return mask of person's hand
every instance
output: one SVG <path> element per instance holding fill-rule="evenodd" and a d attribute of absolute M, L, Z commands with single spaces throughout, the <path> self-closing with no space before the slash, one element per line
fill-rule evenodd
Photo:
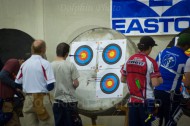
<path fill-rule="evenodd" d="M 23 64 L 25 60 L 23 59 L 18 59 L 20 65 L 22 65 L 22 62 Z"/>
<path fill-rule="evenodd" d="M 75 85 L 73 84 L 74 89 L 75 89 L 80 85 Z"/>
<path fill-rule="evenodd" d="M 78 79 L 75 79 L 73 82 L 73 86 L 75 89 L 79 86 L 79 82 Z"/>
<path fill-rule="evenodd" d="M 15 88 L 18 89 L 22 90 L 22 84 L 19 84 L 15 83 Z"/>
<path fill-rule="evenodd" d="M 16 88 L 16 92 L 22 92 L 22 90 L 18 88 Z"/>
<path fill-rule="evenodd" d="M 16 88 L 16 93 L 15 94 L 21 99 L 19 100 L 24 100 L 25 98 L 21 89 Z"/>

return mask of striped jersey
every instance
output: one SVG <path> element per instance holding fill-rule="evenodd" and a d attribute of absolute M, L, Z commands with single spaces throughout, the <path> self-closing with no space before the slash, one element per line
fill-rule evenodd
<path fill-rule="evenodd" d="M 145 99 L 154 99 L 153 88 L 151 82 L 151 78 L 158 77 L 160 77 L 160 73 L 156 61 L 147 55 L 141 52 L 138 53 L 133 55 L 127 60 L 125 64 L 121 70 L 121 74 L 124 76 L 126 76 L 126 80 L 129 90 L 131 96 L 129 100 L 129 102 L 136 103 L 143 103 Z"/>

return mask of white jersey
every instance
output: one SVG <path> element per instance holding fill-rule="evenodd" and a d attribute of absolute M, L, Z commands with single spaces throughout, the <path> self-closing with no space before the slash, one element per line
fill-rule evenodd
<path fill-rule="evenodd" d="M 17 75 L 15 82 L 21 84 L 23 84 L 23 91 L 26 93 L 46 93 L 48 92 L 47 87 L 47 85 L 52 83 L 56 81 L 55 80 L 53 72 L 51 65 L 48 61 L 44 59 L 39 55 L 32 55 L 29 59 L 24 62 L 20 68 L 20 69 Z"/>

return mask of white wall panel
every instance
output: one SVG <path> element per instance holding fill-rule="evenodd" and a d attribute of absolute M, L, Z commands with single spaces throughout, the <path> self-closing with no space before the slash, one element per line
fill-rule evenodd
<path fill-rule="evenodd" d="M 11 28 L 21 30 L 27 33 L 33 37 L 36 38 L 43 38 L 43 0 L 0 0 L 0 28 Z"/>
<path fill-rule="evenodd" d="M 110 1 L 108 0 L 56 0 L 44 0 L 44 26 L 45 38 L 50 44 L 51 49 L 48 46 L 48 53 L 47 51 L 48 58 L 53 59 L 51 58 L 55 56 L 55 48 L 59 42 L 60 42 L 64 41 L 68 43 L 75 37 L 83 31 L 91 27 L 109 27 L 110 25 L 109 20 L 110 22 L 110 11 L 109 13 L 110 5 Z"/>

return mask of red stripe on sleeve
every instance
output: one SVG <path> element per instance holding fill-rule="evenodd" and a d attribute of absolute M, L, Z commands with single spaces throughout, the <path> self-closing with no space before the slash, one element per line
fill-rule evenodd
<path fill-rule="evenodd" d="M 47 80 L 47 77 L 46 72 L 43 66 L 41 64 L 43 72 L 43 73 L 46 80 Z"/>

